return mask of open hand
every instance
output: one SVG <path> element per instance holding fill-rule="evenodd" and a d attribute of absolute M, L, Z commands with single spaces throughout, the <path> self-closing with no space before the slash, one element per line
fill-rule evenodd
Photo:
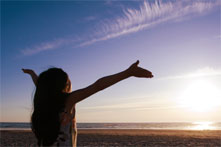
<path fill-rule="evenodd" d="M 30 69 L 22 69 L 23 72 L 27 74 L 31 74 L 35 72 L 34 71 Z"/>
<path fill-rule="evenodd" d="M 152 78 L 153 76 L 151 72 L 147 70 L 140 67 L 138 67 L 139 61 L 138 59 L 137 62 L 136 62 L 130 66 L 127 70 L 130 75 L 133 76 L 141 78 Z"/>
<path fill-rule="evenodd" d="M 30 75 L 31 76 L 33 81 L 36 86 L 37 84 L 38 76 L 36 74 L 33 70 L 29 69 L 22 69 L 23 72 Z"/>

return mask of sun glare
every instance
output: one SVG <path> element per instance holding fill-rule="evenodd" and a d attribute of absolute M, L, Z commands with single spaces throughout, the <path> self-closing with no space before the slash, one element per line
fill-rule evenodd
<path fill-rule="evenodd" d="M 193 123 L 194 127 L 192 127 L 192 130 L 213 130 L 216 128 L 213 126 L 213 122 L 195 122 Z"/>
<path fill-rule="evenodd" d="M 179 100 L 179 103 L 181 103 L 181 105 L 190 109 L 194 111 L 201 112 L 206 112 L 212 110 L 213 110 L 219 106 L 221 106 L 221 95 L 217 87 L 212 83 L 211 82 L 204 79 L 202 79 L 200 80 L 195 81 L 191 84 L 190 84 L 188 88 L 184 91 Z"/>

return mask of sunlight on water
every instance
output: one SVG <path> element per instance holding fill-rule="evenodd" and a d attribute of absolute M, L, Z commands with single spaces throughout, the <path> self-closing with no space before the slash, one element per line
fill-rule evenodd
<path fill-rule="evenodd" d="M 193 125 L 194 125 L 192 129 L 193 130 L 214 130 L 217 128 L 213 126 L 213 122 L 194 122 Z"/>

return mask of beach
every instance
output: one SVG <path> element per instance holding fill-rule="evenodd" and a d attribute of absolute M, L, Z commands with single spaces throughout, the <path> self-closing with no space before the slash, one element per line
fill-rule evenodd
<path fill-rule="evenodd" d="M 214 146 L 221 146 L 221 130 L 204 130 L 200 131 L 196 130 L 151 130 L 131 129 L 133 130 L 127 129 L 79 129 L 78 132 L 78 143 L 77 141 L 78 146 L 124 146 L 165 146 Z M 0 134 L 1 142 L 1 146 L 36 146 L 36 140 L 33 133 L 29 130 L 1 130 L 1 136 Z"/>

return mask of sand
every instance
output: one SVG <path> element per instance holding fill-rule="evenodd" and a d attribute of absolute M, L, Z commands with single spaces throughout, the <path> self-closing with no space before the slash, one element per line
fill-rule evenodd
<path fill-rule="evenodd" d="M 192 147 L 201 146 L 221 147 L 221 130 L 194 131 L 178 130 L 119 130 L 115 129 L 111 130 L 101 129 L 87 129 L 83 130 L 78 130 L 78 146 L 89 146 L 93 147 L 100 146 L 106 147 L 107 146 L 129 146 L 133 147 L 138 146 L 177 146 L 181 147 L 192 146 Z M 32 132 L 27 130 L 2 130 L 0 135 L 1 141 L 1 146 L 36 146 L 36 140 Z"/>

